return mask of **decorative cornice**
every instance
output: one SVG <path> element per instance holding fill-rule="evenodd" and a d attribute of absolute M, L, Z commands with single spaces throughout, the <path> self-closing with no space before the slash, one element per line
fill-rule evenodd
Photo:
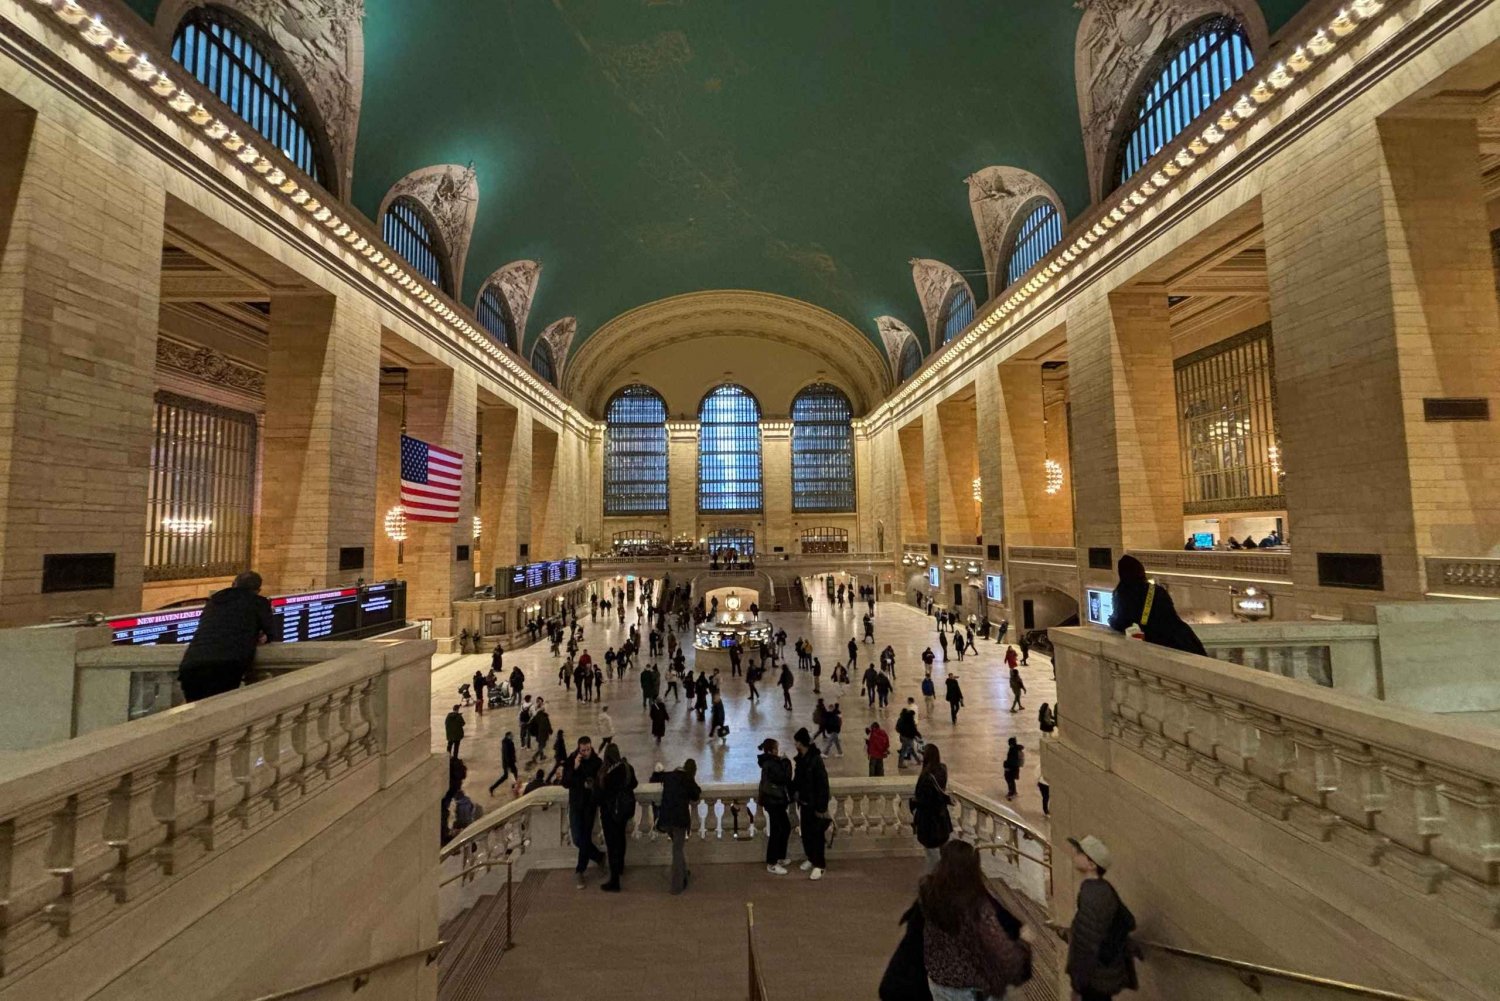
<path fill-rule="evenodd" d="M 157 337 L 157 364 L 162 367 L 175 370 L 192 378 L 263 399 L 265 394 L 265 375 L 253 367 L 234 360 L 223 354 L 207 347 L 184 344 L 165 337 Z"/>

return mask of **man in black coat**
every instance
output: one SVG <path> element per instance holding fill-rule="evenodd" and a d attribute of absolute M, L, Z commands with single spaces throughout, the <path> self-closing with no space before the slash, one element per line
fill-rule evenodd
<path fill-rule="evenodd" d="M 1066 968 L 1075 997 L 1087 1001 L 1106 1001 L 1122 991 L 1138 988 L 1129 936 L 1135 927 L 1134 917 L 1121 900 L 1112 885 L 1103 878 L 1111 863 L 1110 853 L 1102 841 L 1093 835 L 1080 839 L 1068 838 L 1074 852 L 1074 868 L 1084 877 L 1079 887 L 1076 910 L 1068 936 L 1068 955 Z"/>
<path fill-rule="evenodd" d="M 672 845 L 672 859 L 670 893 L 679 894 L 686 888 L 690 874 L 687 868 L 685 856 L 685 842 L 694 818 L 692 807 L 701 797 L 701 790 L 696 781 L 696 761 L 689 757 L 682 767 L 661 776 L 662 792 L 656 828 L 668 835 Z"/>
<path fill-rule="evenodd" d="M 1143 565 L 1138 559 L 1127 554 L 1120 557 L 1117 564 L 1119 580 L 1113 596 L 1113 611 L 1108 623 L 1111 629 L 1124 634 L 1132 625 L 1139 625 L 1147 642 L 1206 657 L 1205 648 L 1190 626 L 1180 617 L 1166 588 L 1149 581 Z"/>
<path fill-rule="evenodd" d="M 596 756 L 589 736 L 583 736 L 578 739 L 575 751 L 564 761 L 562 782 L 569 792 L 570 837 L 578 850 L 578 859 L 575 869 L 576 882 L 579 887 L 584 886 L 584 875 L 590 861 L 603 865 L 606 860 L 605 854 L 594 844 L 592 837 L 598 810 L 598 778 L 603 762 Z"/>
<path fill-rule="evenodd" d="M 256 649 L 260 644 L 276 639 L 276 626 L 269 601 L 260 594 L 262 578 L 252 571 L 239 574 L 232 586 L 213 593 L 204 607 L 196 629 L 181 662 L 178 676 L 186 701 L 192 702 L 236 689 L 242 684 L 253 662 Z"/>
<path fill-rule="evenodd" d="M 826 831 L 831 823 L 829 782 L 825 764 L 807 729 L 799 728 L 793 737 L 797 752 L 795 758 L 794 793 L 799 806 L 801 841 L 806 858 L 801 867 L 803 871 L 809 871 L 811 880 L 821 880 L 826 866 Z"/>

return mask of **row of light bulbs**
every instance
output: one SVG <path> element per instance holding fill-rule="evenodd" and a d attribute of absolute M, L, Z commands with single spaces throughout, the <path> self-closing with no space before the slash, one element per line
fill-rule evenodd
<path fill-rule="evenodd" d="M 556 392 L 516 362 L 393 257 L 386 254 L 382 244 L 364 237 L 337 209 L 326 204 L 201 103 L 196 96 L 105 24 L 100 14 L 91 12 L 75 0 L 32 0 L 35 6 L 49 10 L 63 23 L 77 30 L 84 42 L 102 52 L 161 103 L 200 130 L 206 139 L 234 157 L 269 189 L 279 194 L 365 260 L 368 264 L 429 309 L 500 366 L 544 396 Z"/>
<path fill-rule="evenodd" d="M 408 538 L 408 521 L 404 506 L 399 504 L 386 511 L 383 522 L 384 532 L 391 541 L 403 544 Z M 472 539 L 477 542 L 481 538 L 482 522 L 480 516 L 474 516 L 472 520 Z"/>
<path fill-rule="evenodd" d="M 1354 0 L 1346 7 L 1340 8 L 1327 25 L 1320 26 L 1219 117 L 1191 137 L 1182 140 L 1175 154 L 1132 190 L 1120 196 L 1118 204 L 1068 245 L 1049 252 L 1050 261 L 988 314 L 945 347 L 950 354 L 960 352 L 988 333 L 1099 243 L 1132 214 L 1165 191 L 1179 175 L 1191 167 L 1265 107 L 1331 53 L 1362 24 L 1372 20 L 1385 8 L 1385 0 Z M 929 366 L 897 395 L 903 399 L 937 376 L 936 367 Z M 887 405 L 895 405 L 897 397 L 893 397 Z"/>

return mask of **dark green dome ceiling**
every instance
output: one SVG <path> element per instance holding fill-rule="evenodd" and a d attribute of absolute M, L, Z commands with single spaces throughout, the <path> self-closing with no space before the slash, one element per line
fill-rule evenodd
<path fill-rule="evenodd" d="M 647 301 L 699 289 L 750 288 L 804 299 L 841 315 L 878 341 L 873 317 L 894 314 L 927 339 L 907 264 L 912 257 L 934 257 L 962 271 L 982 299 L 986 285 L 964 179 L 989 164 L 1011 165 L 1037 173 L 1059 192 L 1071 217 L 1087 209 L 1088 198 L 1073 69 L 1075 33 L 1082 13 L 1066 0 L 407 0 L 366 0 L 364 93 L 355 169 L 354 202 L 372 218 L 391 185 L 413 170 L 439 163 L 475 164 L 481 197 L 460 298 L 471 305 L 484 279 L 507 261 L 536 258 L 544 267 L 528 327 L 530 341 L 553 319 L 576 314 L 580 340 L 613 316 Z M 1260 0 L 1273 33 L 1303 4 L 1301 0 Z M 134 0 L 138 10 L 153 16 L 156 0 Z"/>

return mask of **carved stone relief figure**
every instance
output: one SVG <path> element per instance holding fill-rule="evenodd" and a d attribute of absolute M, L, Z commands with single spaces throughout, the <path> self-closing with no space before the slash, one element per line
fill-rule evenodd
<path fill-rule="evenodd" d="M 1005 285 L 1006 245 L 1016 227 L 1023 219 L 1018 217 L 1037 197 L 1046 197 L 1057 207 L 1066 228 L 1066 217 L 1057 194 L 1044 180 L 1028 171 L 1006 166 L 989 166 L 967 177 L 971 209 L 984 257 L 990 297 L 996 296 Z"/>
<path fill-rule="evenodd" d="M 408 174 L 393 186 L 382 201 L 380 212 L 382 218 L 389 204 L 400 196 L 410 197 L 425 206 L 432 217 L 449 258 L 455 291 L 462 289 L 464 265 L 476 218 L 479 195 L 476 172 L 473 165 L 446 164 L 426 167 Z"/>
<path fill-rule="evenodd" d="M 548 345 L 551 350 L 558 382 L 561 386 L 569 351 L 577 330 L 577 322 L 575 317 L 569 316 L 560 319 L 547 326 L 540 336 Z"/>
<path fill-rule="evenodd" d="M 949 294 L 955 286 L 962 286 L 973 294 L 964 278 L 953 268 L 939 261 L 928 259 L 912 259 L 911 263 L 914 283 L 929 330 L 929 342 L 935 351 L 942 342 L 942 310 Z"/>
<path fill-rule="evenodd" d="M 1233 15 L 1245 28 L 1255 59 L 1263 59 L 1269 42 L 1265 19 L 1254 0 L 1075 0 L 1075 7 L 1084 11 L 1075 43 L 1075 75 L 1087 166 L 1093 200 L 1098 201 L 1111 187 L 1104 174 L 1113 168 L 1110 154 L 1121 116 L 1157 52 L 1180 30 L 1211 15 Z"/>
<path fill-rule="evenodd" d="M 877 327 L 888 358 L 893 380 L 899 381 L 901 358 L 907 341 L 917 341 L 914 332 L 903 322 L 891 316 L 881 316 L 876 318 Z"/>
<path fill-rule="evenodd" d="M 285 62 L 294 70 L 313 105 L 312 111 L 326 135 L 333 162 L 329 166 L 335 177 L 329 179 L 339 195 L 347 200 L 352 184 L 352 173 L 362 94 L 364 49 L 363 32 L 364 0 L 213 0 L 213 4 L 232 11 L 263 30 L 277 46 Z M 164 0 L 157 12 L 155 27 L 163 47 L 170 49 L 172 37 L 184 14 L 192 8 L 209 5 L 203 0 Z"/>
<path fill-rule="evenodd" d="M 519 260 L 506 264 L 494 272 L 483 285 L 495 285 L 507 304 L 515 329 L 516 342 L 518 346 L 525 343 L 526 324 L 539 282 L 539 278 L 542 266 L 539 261 Z"/>

